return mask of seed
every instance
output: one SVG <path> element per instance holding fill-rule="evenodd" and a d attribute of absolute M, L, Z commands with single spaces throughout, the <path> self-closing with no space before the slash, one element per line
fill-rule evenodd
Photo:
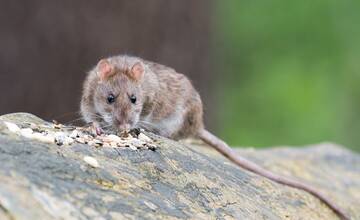
<path fill-rule="evenodd" d="M 55 141 L 54 137 L 48 135 L 44 135 L 40 133 L 33 133 L 33 136 L 32 134 L 33 139 L 35 139 L 42 142 L 49 143 L 54 143 Z"/>
<path fill-rule="evenodd" d="M 20 132 L 20 133 L 23 137 L 30 138 L 30 139 L 33 138 L 33 130 L 30 128 L 23 128 L 25 129 L 21 129 Z"/>
<path fill-rule="evenodd" d="M 128 145 L 127 145 L 130 149 L 135 151 L 136 149 L 137 151 L 137 147 L 133 146 L 135 145 L 130 144 Z"/>
<path fill-rule="evenodd" d="M 8 129 L 12 132 L 16 133 L 20 132 L 20 128 L 15 124 L 11 122 L 4 122 Z"/>
<path fill-rule="evenodd" d="M 147 148 L 152 151 L 155 151 L 157 147 L 156 145 L 151 144 L 147 144 Z"/>
<path fill-rule="evenodd" d="M 66 136 L 64 142 L 65 145 L 70 145 L 74 143 L 74 139 L 70 138 L 71 137 Z"/>
<path fill-rule="evenodd" d="M 93 139 L 93 141 L 92 141 L 94 146 L 99 147 L 99 146 L 103 146 L 103 142 L 102 141 L 97 139 Z"/>
<path fill-rule="evenodd" d="M 85 144 L 86 142 L 84 138 L 80 137 L 81 138 L 76 138 L 76 141 L 80 143 Z"/>
<path fill-rule="evenodd" d="M 109 143 L 105 142 L 104 144 L 103 142 L 103 147 L 111 147 L 111 145 Z"/>
<path fill-rule="evenodd" d="M 98 168 L 100 166 L 98 162 L 94 157 L 88 156 L 84 156 L 83 160 L 88 164 L 91 166 L 95 168 Z"/>
<path fill-rule="evenodd" d="M 153 211 L 155 211 L 158 207 L 154 204 L 150 202 L 144 201 L 144 204 Z"/>
<path fill-rule="evenodd" d="M 142 147 L 145 143 L 142 141 L 138 139 L 134 138 L 133 137 L 130 141 L 131 145 L 134 145 L 136 147 Z"/>
<path fill-rule="evenodd" d="M 39 127 L 38 125 L 34 123 L 30 123 L 30 128 L 34 130 L 37 129 L 38 131 Z"/>
<path fill-rule="evenodd" d="M 119 136 L 111 134 L 107 136 L 107 140 L 108 139 L 111 141 L 116 142 L 120 142 L 122 140 Z"/>
<path fill-rule="evenodd" d="M 53 124 L 53 128 L 58 129 L 60 129 L 64 126 L 61 124 Z"/>
<path fill-rule="evenodd" d="M 152 141 L 149 137 L 142 133 L 141 132 L 138 136 L 139 140 L 141 140 L 145 142 L 152 142 Z"/>
<path fill-rule="evenodd" d="M 73 132 L 72 130 L 72 134 L 71 132 L 70 137 L 75 139 L 76 138 L 80 137 L 80 132 L 78 130 L 74 130 Z"/>

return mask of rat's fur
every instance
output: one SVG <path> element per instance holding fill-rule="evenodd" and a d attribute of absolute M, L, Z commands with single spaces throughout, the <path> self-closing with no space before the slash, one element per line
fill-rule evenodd
<path fill-rule="evenodd" d="M 202 103 L 199 95 L 190 82 L 183 74 L 177 73 L 174 69 L 138 58 L 126 56 L 117 56 L 106 59 L 112 65 L 114 65 L 116 73 L 105 81 L 101 80 L 97 73 L 97 67 L 90 71 L 84 84 L 83 95 L 81 103 L 81 112 L 86 122 L 94 122 L 101 126 L 115 125 L 115 117 L 121 117 L 125 120 L 133 127 L 140 127 L 166 137 L 178 140 L 195 134 L 203 128 L 202 113 L 203 115 Z M 131 80 L 126 74 L 136 62 L 142 62 L 145 67 L 145 73 L 142 79 L 138 81 Z M 116 102 L 111 105 L 106 103 L 106 97 L 111 93 L 118 95 Z M 126 97 L 131 93 L 135 93 L 137 98 L 137 105 L 132 105 Z"/>
<path fill-rule="evenodd" d="M 99 62 L 99 65 L 90 71 L 84 83 L 83 94 L 81 104 L 81 112 L 86 122 L 92 122 L 97 127 L 123 129 L 125 124 L 132 128 L 139 127 L 163 136 L 177 140 L 183 138 L 194 136 L 200 138 L 239 166 L 279 183 L 304 190 L 316 196 L 326 204 L 343 219 L 347 219 L 343 211 L 316 189 L 308 185 L 290 178 L 281 177 L 236 154 L 227 144 L 206 130 L 204 128 L 202 103 L 199 95 L 190 82 L 183 74 L 177 73 L 174 69 L 136 57 L 121 55 L 108 58 Z M 134 65 L 139 63 L 143 66 L 143 74 L 134 76 L 131 72 Z M 106 102 L 108 94 L 113 94 L 117 97 L 114 103 L 110 104 Z M 135 94 L 137 98 L 137 102 L 133 105 L 128 98 L 131 94 Z M 104 64 L 104 62 L 108 64 L 103 73 L 99 66 Z"/>

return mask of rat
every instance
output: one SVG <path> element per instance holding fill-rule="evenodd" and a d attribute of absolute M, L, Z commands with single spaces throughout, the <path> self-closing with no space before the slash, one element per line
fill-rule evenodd
<path fill-rule="evenodd" d="M 283 177 L 265 169 L 253 162 L 239 155 L 222 140 L 205 129 L 203 119 L 203 105 L 199 94 L 185 75 L 177 72 L 172 68 L 134 56 L 120 55 L 99 60 L 96 66 L 89 72 L 84 82 L 81 103 L 81 113 L 85 121 L 92 124 L 98 136 L 106 130 L 117 132 L 136 128 L 140 128 L 171 139 L 177 140 L 189 137 L 197 137 L 215 149 L 235 164 L 242 168 L 281 184 L 303 190 L 315 196 L 327 205 L 342 219 L 348 219 L 343 211 L 321 192 L 309 185 L 289 177 Z"/>

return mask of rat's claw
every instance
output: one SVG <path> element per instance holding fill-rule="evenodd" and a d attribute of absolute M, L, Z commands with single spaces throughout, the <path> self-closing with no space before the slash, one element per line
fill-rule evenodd
<path fill-rule="evenodd" d="M 94 129 L 96 130 L 96 134 L 99 135 L 103 134 L 104 132 L 101 128 L 97 127 Z"/>
<path fill-rule="evenodd" d="M 93 123 L 93 127 L 92 125 L 93 129 L 93 133 L 96 135 L 100 135 L 104 133 L 103 129 L 96 123 Z"/>

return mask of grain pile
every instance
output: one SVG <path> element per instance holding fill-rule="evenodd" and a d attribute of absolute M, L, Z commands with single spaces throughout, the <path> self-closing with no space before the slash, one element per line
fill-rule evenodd
<path fill-rule="evenodd" d="M 43 124 L 27 123 L 20 125 L 10 122 L 4 122 L 10 132 L 11 132 L 26 138 L 47 143 L 53 143 L 59 146 L 71 145 L 77 143 L 86 144 L 95 147 L 109 147 L 118 148 L 120 147 L 129 148 L 133 150 L 147 149 L 151 150 L 155 150 L 156 146 L 151 138 L 145 135 L 141 129 L 134 129 L 128 132 L 122 132 L 120 135 L 110 134 L 95 135 L 91 127 L 80 127 L 63 125 L 56 122 Z"/>

